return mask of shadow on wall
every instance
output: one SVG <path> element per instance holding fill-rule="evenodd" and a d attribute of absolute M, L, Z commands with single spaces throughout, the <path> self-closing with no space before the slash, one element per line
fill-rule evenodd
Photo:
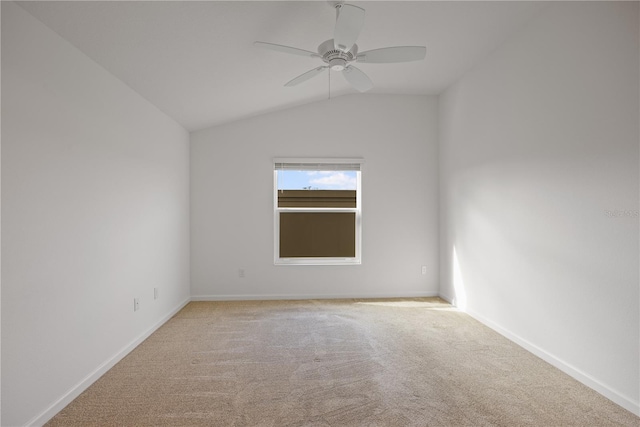
<path fill-rule="evenodd" d="M 466 311 L 467 305 L 467 298 L 464 283 L 460 266 L 455 246 L 453 248 L 453 261 L 452 265 L 453 269 L 453 283 L 455 296 L 452 302 L 452 304 L 462 311 Z"/>

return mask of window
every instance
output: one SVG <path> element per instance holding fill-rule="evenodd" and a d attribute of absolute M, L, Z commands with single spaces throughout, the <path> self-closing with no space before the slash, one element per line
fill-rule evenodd
<path fill-rule="evenodd" d="M 328 265 L 361 263 L 361 170 L 362 159 L 274 159 L 274 256 L 276 264 L 315 264 Z"/>

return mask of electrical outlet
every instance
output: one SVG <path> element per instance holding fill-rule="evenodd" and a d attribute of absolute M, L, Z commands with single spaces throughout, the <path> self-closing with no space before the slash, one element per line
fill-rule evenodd
<path fill-rule="evenodd" d="M 427 268 L 426 266 L 422 266 L 422 267 L 421 271 L 422 275 L 426 275 L 427 273 Z"/>
<path fill-rule="evenodd" d="M 238 270 L 238 275 L 240 278 L 244 278 L 245 276 L 245 269 L 242 268 Z"/>
<path fill-rule="evenodd" d="M 134 298 L 134 312 L 139 310 L 139 300 L 138 298 Z"/>
<path fill-rule="evenodd" d="M 158 288 L 154 288 L 154 300 L 157 300 L 159 296 L 159 292 Z"/>

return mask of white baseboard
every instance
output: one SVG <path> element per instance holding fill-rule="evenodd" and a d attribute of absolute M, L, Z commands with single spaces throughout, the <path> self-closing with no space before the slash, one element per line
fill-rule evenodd
<path fill-rule="evenodd" d="M 395 293 L 373 294 L 252 294 L 230 295 L 193 295 L 191 298 L 192 301 L 231 301 L 254 300 L 297 300 L 320 299 L 364 299 L 387 298 L 406 298 L 429 297 L 437 297 L 439 292 L 414 292 L 410 293 Z"/>
<path fill-rule="evenodd" d="M 163 317 L 151 327 L 136 338 L 113 356 L 106 361 L 92 372 L 39 415 L 31 419 L 26 425 L 29 426 L 42 426 L 71 402 L 110 369 L 165 323 L 180 310 L 189 303 L 191 299 L 187 298 Z"/>
<path fill-rule="evenodd" d="M 451 297 L 447 295 L 440 293 L 438 295 L 439 297 L 447 302 L 452 305 L 456 305 L 454 303 L 454 298 Z"/>
<path fill-rule="evenodd" d="M 478 321 L 502 335 L 548 363 L 564 372 L 578 381 L 594 390 L 623 408 L 640 417 L 640 402 L 635 402 L 630 398 L 604 384 L 586 373 L 530 342 L 524 339 L 480 314 L 472 310 L 465 310 L 465 312 Z M 447 296 L 441 295 L 439 296 L 448 301 L 452 301 Z"/>

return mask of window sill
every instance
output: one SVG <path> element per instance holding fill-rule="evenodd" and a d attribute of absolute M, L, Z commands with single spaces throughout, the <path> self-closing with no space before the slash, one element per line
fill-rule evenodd
<path fill-rule="evenodd" d="M 274 261 L 274 265 L 328 265 L 326 266 L 335 265 L 361 265 L 361 260 L 357 258 L 278 258 Z"/>

